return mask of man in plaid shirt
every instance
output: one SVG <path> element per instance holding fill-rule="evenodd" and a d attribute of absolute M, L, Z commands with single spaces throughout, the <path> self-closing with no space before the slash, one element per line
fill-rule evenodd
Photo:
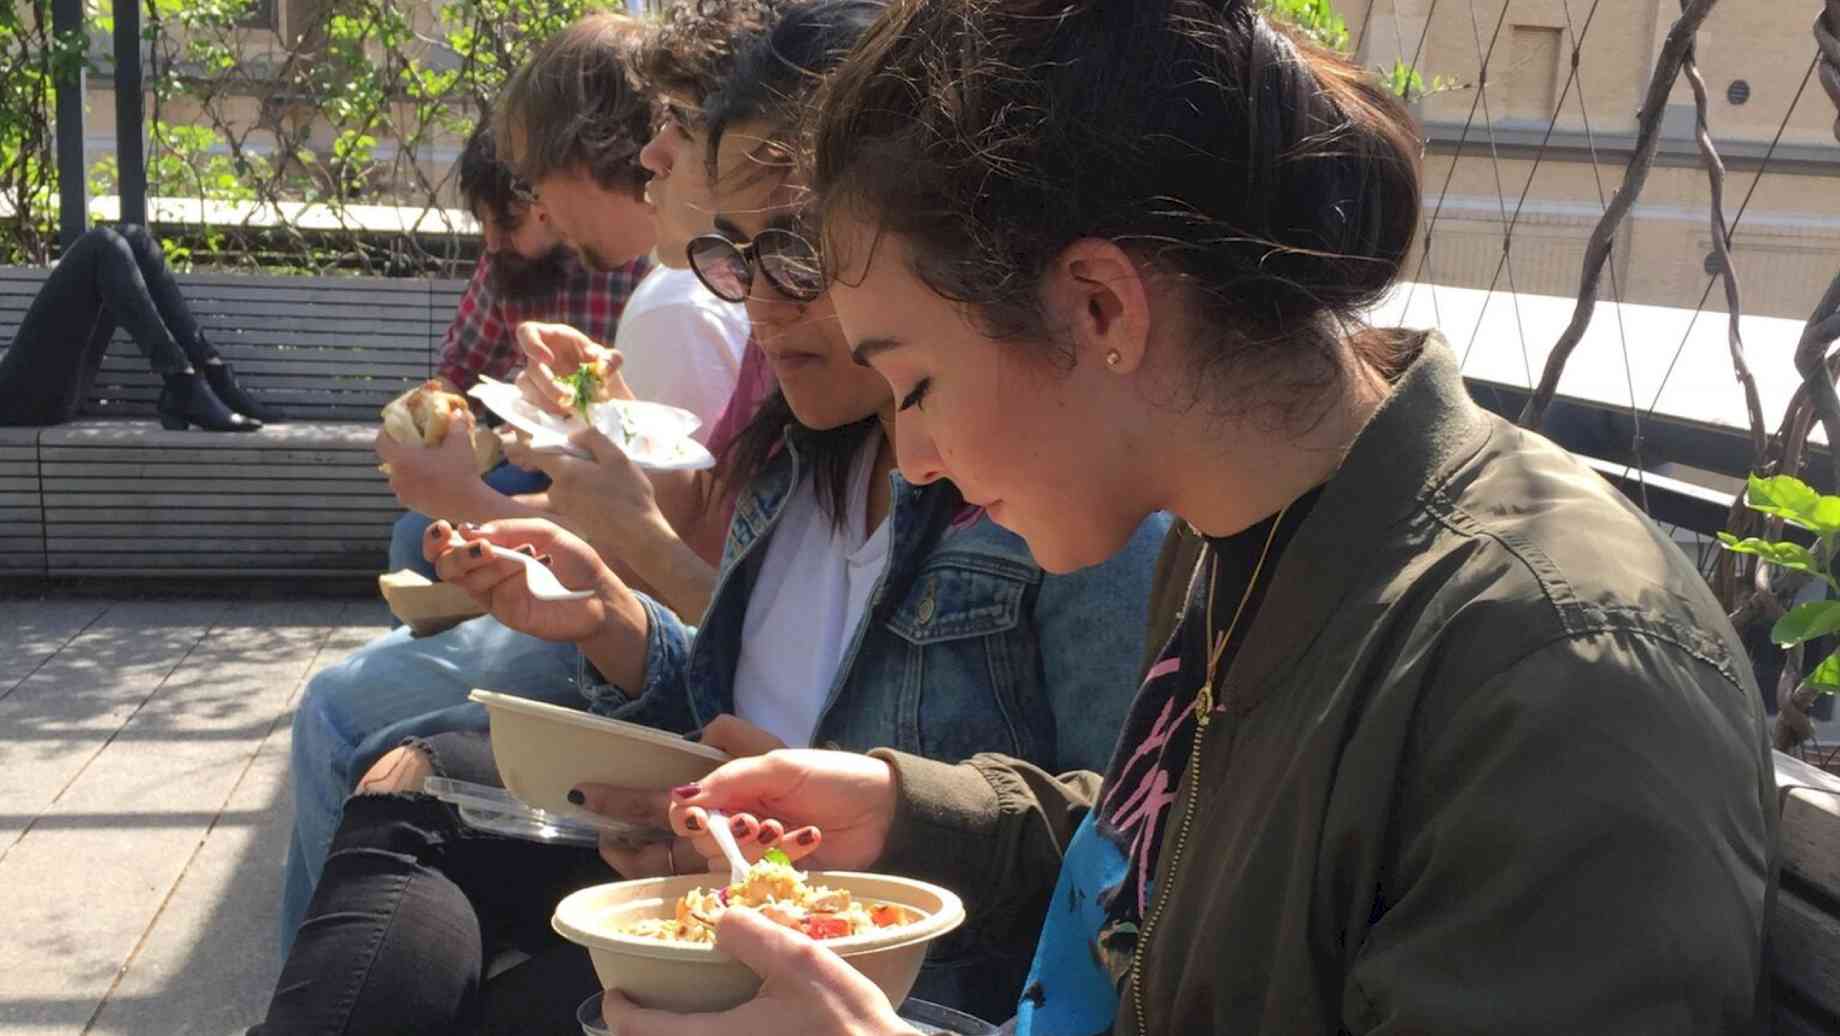
<path fill-rule="evenodd" d="M 515 329 L 525 321 L 560 322 L 576 328 L 598 343 L 612 344 L 629 296 L 653 266 L 648 258 L 631 258 L 607 270 L 590 269 L 563 240 L 546 213 L 499 159 L 490 127 L 483 124 L 467 142 L 460 161 L 459 183 L 462 199 L 482 225 L 485 246 L 444 342 L 436 376 L 452 391 L 463 394 L 482 376 L 508 382 L 524 364 Z M 548 477 L 505 462 L 478 480 L 466 436 L 450 436 L 442 449 L 405 448 L 380 434 L 378 451 L 390 465 L 392 490 L 408 510 L 395 524 L 390 551 L 391 570 L 408 568 L 434 579 L 433 567 L 424 560 L 421 539 L 434 515 L 462 522 L 544 514 L 542 510 L 516 498 L 548 489 Z"/>

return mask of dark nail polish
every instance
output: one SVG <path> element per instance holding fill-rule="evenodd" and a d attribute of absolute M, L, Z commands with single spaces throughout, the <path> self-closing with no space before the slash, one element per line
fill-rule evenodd
<path fill-rule="evenodd" d="M 475 559 L 482 558 L 485 552 L 483 544 L 475 542 L 469 547 L 469 555 Z"/>
<path fill-rule="evenodd" d="M 442 527 L 442 523 L 437 522 L 429 526 L 425 535 L 431 539 L 438 539 L 443 535 L 444 531 Z"/>
<path fill-rule="evenodd" d="M 748 831 L 748 823 L 743 819 L 737 818 L 731 822 L 731 830 L 734 835 L 746 837 Z"/>
<path fill-rule="evenodd" d="M 777 833 L 771 828 L 763 827 L 758 835 L 757 840 L 761 845 L 769 844 L 777 839 Z"/>
<path fill-rule="evenodd" d="M 673 791 L 673 795 L 681 799 L 689 799 L 694 797 L 701 792 L 700 785 L 695 783 L 691 783 L 676 787 Z"/>
<path fill-rule="evenodd" d="M 567 799 L 572 805 L 580 806 L 585 804 L 585 795 L 578 789 L 570 789 L 567 794 Z"/>
<path fill-rule="evenodd" d="M 685 825 L 688 830 L 693 831 L 698 831 L 702 830 L 702 823 L 696 816 L 690 815 L 685 818 Z"/>
<path fill-rule="evenodd" d="M 527 556 L 536 557 L 536 549 L 527 543 L 516 548 L 517 552 L 524 554 Z"/>
<path fill-rule="evenodd" d="M 802 846 L 811 846 L 816 840 L 816 833 L 812 831 L 808 830 L 800 833 L 797 839 L 798 844 Z"/>

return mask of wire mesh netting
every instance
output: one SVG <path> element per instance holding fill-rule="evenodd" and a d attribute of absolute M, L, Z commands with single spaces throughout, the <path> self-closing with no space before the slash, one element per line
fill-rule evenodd
<path fill-rule="evenodd" d="M 1782 525 L 1741 506 L 1744 475 L 1798 474 L 1820 489 L 1840 492 L 1840 459 L 1825 444 L 1840 435 L 1831 346 L 1840 328 L 1840 0 L 1783 0 L 1764 6 L 1689 0 L 1258 0 L 1320 42 L 1351 52 L 1409 101 L 1424 138 L 1425 209 L 1407 281 L 1375 318 L 1442 329 L 1457 349 L 1479 400 L 1592 458 L 1691 552 L 1742 627 L 1779 616 L 1808 580 L 1717 548 L 1711 534 L 1780 535 Z M 426 277 L 463 275 L 479 244 L 453 194 L 453 164 L 465 135 L 533 44 L 584 11 L 584 0 L 539 5 L 528 0 L 144 0 L 150 215 L 174 259 L 191 267 Z M 54 79 L 90 67 L 91 137 L 109 137 L 110 25 L 99 10 L 75 33 L 53 33 L 48 0 L 0 6 L 0 263 L 42 263 L 56 254 Z M 88 184 L 99 216 L 108 219 L 118 186 L 110 147 L 93 142 Z M 1777 698 L 1805 734 L 1810 699 L 1793 652 Z M 1697 492 L 1700 507 L 1689 516 L 1678 501 Z"/>

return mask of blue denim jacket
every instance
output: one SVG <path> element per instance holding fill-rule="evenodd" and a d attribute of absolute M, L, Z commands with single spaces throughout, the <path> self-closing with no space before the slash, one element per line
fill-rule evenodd
<path fill-rule="evenodd" d="M 1161 514 L 1145 522 L 1121 553 L 1103 564 L 1067 575 L 1046 575 L 1035 563 L 1022 539 L 962 504 L 949 484 L 913 487 L 896 473 L 893 478 L 889 567 L 870 598 L 869 613 L 854 634 L 818 722 L 813 744 L 861 751 L 884 746 L 950 762 L 993 751 L 1033 762 L 1050 771 L 1105 768 L 1137 682 L 1154 567 L 1169 520 Z M 733 709 L 733 686 L 748 601 L 767 540 L 803 474 L 797 433 L 737 503 L 715 591 L 700 631 L 642 594 L 650 620 L 645 686 L 633 697 L 586 672 L 582 684 L 597 713 L 686 733 Z"/>
<path fill-rule="evenodd" d="M 1121 553 L 1103 564 L 1067 575 L 1045 575 L 1019 537 L 965 506 L 949 483 L 915 487 L 893 474 L 889 562 L 842 662 L 818 722 L 814 745 L 862 751 L 883 746 L 950 762 L 993 751 L 1030 761 L 1049 771 L 1104 770 L 1138 683 L 1154 568 L 1170 520 L 1161 514 L 1145 522 Z M 581 684 L 597 713 L 686 733 L 733 709 L 733 686 L 748 600 L 766 544 L 803 472 L 796 431 L 772 464 L 752 482 L 737 504 L 714 593 L 700 631 L 686 625 L 670 610 L 642 596 L 650 621 L 645 686 L 631 697 L 585 668 Z M 1017 932 L 1014 940 L 968 929 L 937 946 L 915 995 L 1001 1018 L 1012 1014 L 1037 933 Z"/>

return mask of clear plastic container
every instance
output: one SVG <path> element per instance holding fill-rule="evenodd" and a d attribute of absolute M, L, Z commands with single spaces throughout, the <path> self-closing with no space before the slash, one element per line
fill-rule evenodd
<path fill-rule="evenodd" d="M 548 844 L 596 847 L 604 834 L 613 836 L 613 841 L 635 847 L 671 837 L 667 832 L 585 812 L 574 816 L 562 816 L 526 805 L 502 788 L 430 776 L 425 782 L 424 790 L 457 808 L 462 820 L 475 829 L 495 834 Z"/>
<path fill-rule="evenodd" d="M 970 1015 L 932 1003 L 911 998 L 902 1004 L 898 1012 L 899 1017 L 925 1036 L 993 1036 L 1000 1031 L 998 1027 Z M 577 1017 L 585 1036 L 614 1036 L 605 1024 L 602 1015 L 602 994 L 596 993 L 587 998 L 578 1008 Z"/>

